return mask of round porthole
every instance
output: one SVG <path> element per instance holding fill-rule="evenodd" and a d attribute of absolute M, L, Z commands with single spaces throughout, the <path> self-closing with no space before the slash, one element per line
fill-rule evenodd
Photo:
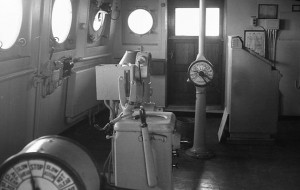
<path fill-rule="evenodd" d="M 3 49 L 8 49 L 12 47 L 19 35 L 22 23 L 23 13 L 23 7 L 22 0 L 1 0 L 0 3 L 0 48 Z"/>
<path fill-rule="evenodd" d="M 100 11 L 97 12 L 94 18 L 93 25 L 93 27 L 94 31 L 98 31 L 103 25 L 105 18 L 106 14 L 105 12 L 100 10 Z"/>
<path fill-rule="evenodd" d="M 70 0 L 56 0 L 54 3 L 52 13 L 52 23 L 51 21 L 52 27 L 52 34 L 58 43 L 63 43 L 67 38 L 71 28 L 72 20 L 72 4 Z"/>
<path fill-rule="evenodd" d="M 150 31 L 153 25 L 153 18 L 149 11 L 148 11 L 144 9 L 137 9 L 130 13 L 130 14 L 128 18 L 128 25 L 131 31 L 137 34 L 141 34 L 139 35 L 145 34 Z"/>

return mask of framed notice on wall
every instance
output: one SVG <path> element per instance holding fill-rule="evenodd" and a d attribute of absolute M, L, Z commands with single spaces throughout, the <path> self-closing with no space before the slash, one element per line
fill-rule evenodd
<path fill-rule="evenodd" d="M 277 19 L 278 15 L 278 5 L 276 4 L 259 4 L 258 11 L 258 18 L 261 19 Z"/>
<path fill-rule="evenodd" d="M 292 5 L 292 12 L 300 12 L 300 4 L 296 5 Z"/>
<path fill-rule="evenodd" d="M 244 42 L 245 40 L 244 46 L 249 49 L 264 57 L 265 57 L 266 41 L 265 31 L 261 30 L 245 30 L 244 35 Z"/>

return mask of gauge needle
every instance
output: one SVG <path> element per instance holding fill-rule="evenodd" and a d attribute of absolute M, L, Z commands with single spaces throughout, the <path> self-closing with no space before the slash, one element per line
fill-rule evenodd
<path fill-rule="evenodd" d="M 30 180 L 32 187 L 33 190 L 41 190 L 36 184 L 36 182 L 33 176 L 31 176 L 31 180 Z"/>
<path fill-rule="evenodd" d="M 205 77 L 208 78 L 207 76 L 202 76 L 200 75 L 202 79 L 203 79 L 205 83 L 209 83 L 208 82 L 205 78 Z"/>
<path fill-rule="evenodd" d="M 198 73 L 200 77 L 204 80 L 205 83 L 207 83 L 209 82 L 205 79 L 210 79 L 203 71 L 199 71 Z"/>

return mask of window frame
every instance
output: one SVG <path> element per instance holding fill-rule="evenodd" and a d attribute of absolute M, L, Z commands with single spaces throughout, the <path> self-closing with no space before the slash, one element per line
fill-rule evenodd
<path fill-rule="evenodd" d="M 32 40 L 30 30 L 31 32 L 31 12 L 32 6 L 31 8 L 31 3 L 26 3 L 26 0 L 22 0 L 22 10 L 23 8 L 22 20 L 20 30 L 17 38 L 13 45 L 9 48 L 8 49 L 4 49 L 0 48 L 0 61 L 5 61 L 9 60 L 22 58 L 25 57 L 30 56 L 30 52 L 31 40 Z"/>
<path fill-rule="evenodd" d="M 68 35 L 67 36 L 66 40 L 62 43 L 58 43 L 54 37 L 52 31 L 52 17 L 53 7 L 56 0 L 53 0 L 52 3 L 50 13 L 50 23 L 49 21 L 50 29 L 50 37 L 49 48 L 54 48 L 54 52 L 59 52 L 67 50 L 74 50 L 76 47 L 76 31 L 78 27 L 77 26 L 77 16 L 78 12 L 79 0 L 70 0 L 70 1 L 72 5 L 72 20 L 70 30 Z"/>
<path fill-rule="evenodd" d="M 171 39 L 196 39 L 199 37 L 197 36 L 176 36 L 175 33 L 175 9 L 178 8 L 199 8 L 199 1 L 187 0 L 184 1 L 180 0 L 175 0 L 175 2 L 172 2 L 172 6 L 168 6 L 168 26 L 169 24 L 168 31 L 168 38 Z M 205 9 L 206 8 L 219 8 L 220 12 L 219 13 L 219 36 L 206 36 L 204 37 L 208 40 L 220 39 L 223 39 L 224 29 L 223 30 L 224 22 L 224 17 L 223 19 L 224 11 L 223 7 L 224 1 L 225 0 L 212 0 L 210 1 L 206 1 Z"/>
<path fill-rule="evenodd" d="M 87 47 L 93 47 L 104 46 L 108 44 L 109 38 L 110 29 L 111 17 L 111 13 L 107 13 L 105 16 L 102 26 L 96 31 L 94 30 L 93 25 L 96 14 L 100 11 L 101 11 L 101 8 L 96 5 L 94 0 L 93 2 L 92 0 L 90 1 L 89 16 L 88 24 L 87 41 Z"/>

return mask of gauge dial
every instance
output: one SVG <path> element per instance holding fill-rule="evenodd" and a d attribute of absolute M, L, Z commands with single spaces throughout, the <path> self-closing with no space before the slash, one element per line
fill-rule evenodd
<path fill-rule="evenodd" d="M 214 72 L 212 64 L 209 61 L 205 60 L 197 60 L 190 64 L 188 71 L 189 79 L 197 86 L 205 86 L 209 84 L 212 80 L 214 76 Z"/>
<path fill-rule="evenodd" d="M 101 186 L 100 177 L 96 164 L 89 153 L 79 144 L 65 137 L 53 135 L 54 136 L 45 136 L 34 140 L 28 144 L 18 153 L 12 156 L 0 165 L 0 190 L 92 190 L 97 189 Z"/>
<path fill-rule="evenodd" d="M 28 156 L 24 156 L 19 157 L 17 156 L 11 159 L 6 163 L 5 162 L 5 167 L 2 167 L 0 173 L 0 190 L 80 190 L 80 185 L 77 180 L 75 180 L 74 174 L 66 169 L 60 166 L 56 163 L 50 159 L 46 158 L 42 158 L 39 156 L 35 156 L 31 154 Z"/>

